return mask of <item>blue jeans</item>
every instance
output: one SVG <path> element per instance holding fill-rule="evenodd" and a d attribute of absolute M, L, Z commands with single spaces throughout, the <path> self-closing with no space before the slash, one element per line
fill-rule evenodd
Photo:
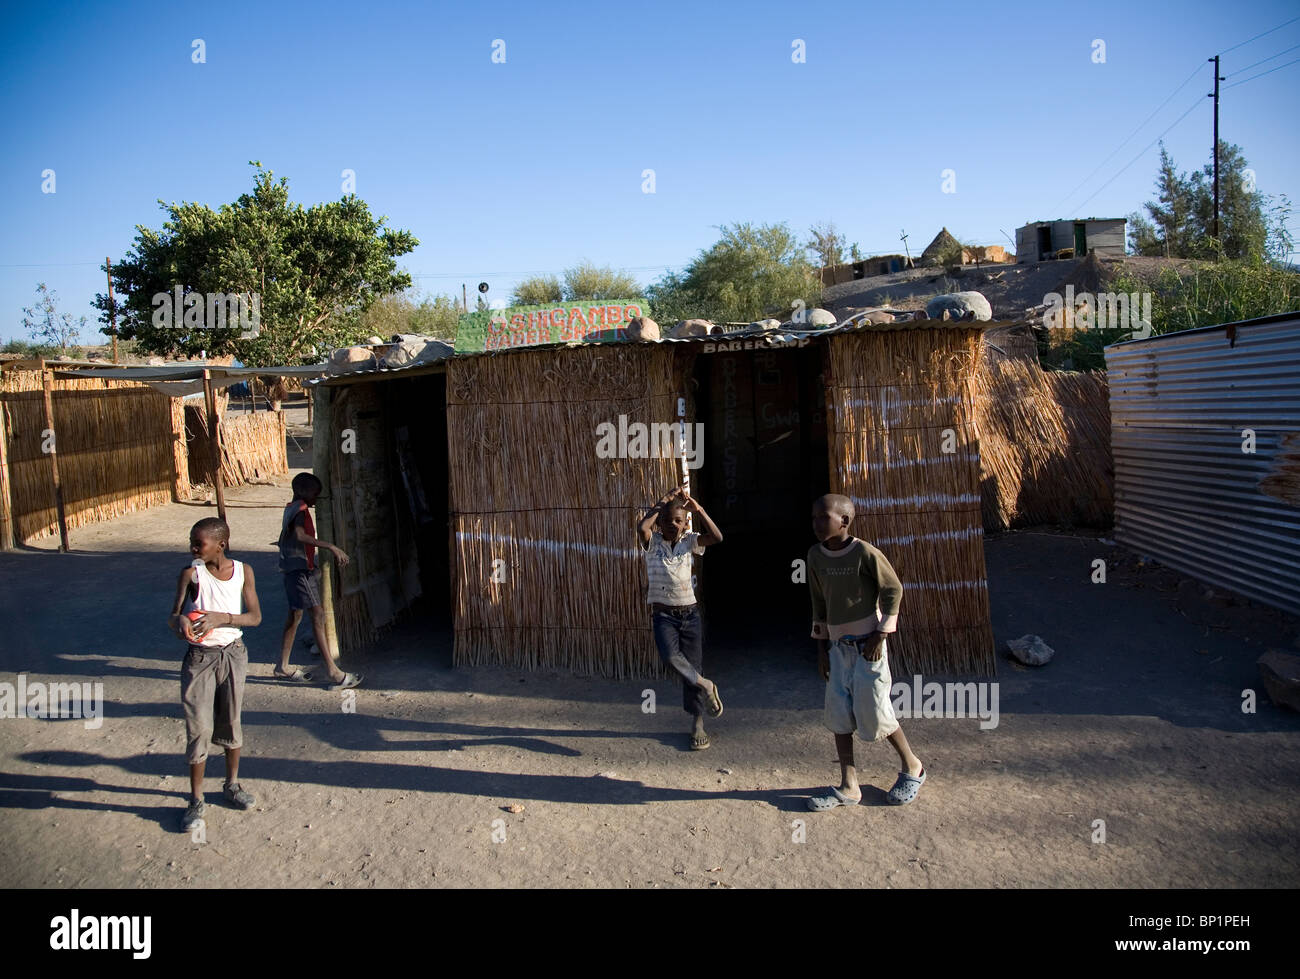
<path fill-rule="evenodd" d="M 689 714 L 696 716 L 705 714 L 708 699 L 698 683 L 702 666 L 702 621 L 697 605 L 683 610 L 670 612 L 654 611 L 652 618 L 653 631 L 657 649 L 662 661 L 681 676 L 683 685 L 683 709 Z"/>

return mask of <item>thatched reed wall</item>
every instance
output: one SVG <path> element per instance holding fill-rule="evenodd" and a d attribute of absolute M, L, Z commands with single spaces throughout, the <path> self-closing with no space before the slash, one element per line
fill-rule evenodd
<path fill-rule="evenodd" d="M 221 472 L 223 483 L 227 487 L 253 483 L 264 483 L 288 472 L 285 423 L 283 413 L 271 410 L 235 414 L 218 414 L 221 433 Z M 190 426 L 193 437 L 190 442 L 188 464 L 192 481 L 213 484 L 213 478 L 206 412 L 201 406 L 191 411 Z"/>
<path fill-rule="evenodd" d="M 850 333 L 830 337 L 827 391 L 832 490 L 853 499 L 857 515 L 850 532 L 882 549 L 905 584 L 897 637 L 891 644 L 891 667 L 896 677 L 934 673 L 994 674 L 995 659 L 984 557 L 980 497 L 979 443 L 974 422 L 975 377 L 981 354 L 979 330 L 958 328 Z"/>
<path fill-rule="evenodd" d="M 394 419 L 386 406 L 385 383 L 362 383 L 333 389 L 329 414 L 312 440 L 328 458 L 328 521 L 321 519 L 321 530 L 352 559 L 344 568 L 327 558 L 325 568 L 337 584 L 333 601 L 339 648 L 344 653 L 373 641 L 420 592 L 419 564 L 405 507 L 398 504 L 394 480 L 402 479 L 393 458 L 391 430 L 397 425 L 417 423 L 425 419 Z M 441 405 L 430 405 L 430 423 L 441 424 Z M 351 433 L 346 442 L 353 451 L 344 452 L 344 433 Z"/>
<path fill-rule="evenodd" d="M 51 395 L 57 457 L 68 527 L 72 529 L 171 501 L 178 491 L 189 487 L 177 472 L 178 441 L 183 444 L 183 431 L 176 427 L 178 417 L 169 398 L 135 382 L 53 378 Z M 49 455 L 42 449 L 45 426 L 42 375 L 40 371 L 9 370 L 0 377 L 0 437 L 7 440 L 6 451 L 10 489 L 9 500 L 0 503 L 11 506 L 15 535 L 19 541 L 58 534 L 57 516 Z"/>
<path fill-rule="evenodd" d="M 644 564 L 638 548 L 634 523 L 644 510 L 679 481 L 679 461 L 668 458 L 598 458 L 596 448 L 600 422 L 676 422 L 676 399 L 686 394 L 682 375 L 690 357 L 674 360 L 674 345 L 626 345 L 515 353 L 450 361 L 447 376 L 450 494 L 456 545 L 454 661 L 459 664 L 493 663 L 614 676 L 655 675 L 661 671 L 650 630 Z"/>
<path fill-rule="evenodd" d="M 1110 415 L 1106 372 L 1046 372 L 1034 361 L 989 358 L 977 375 L 976 423 L 980 439 L 983 519 L 985 530 L 997 531 L 1023 525 L 1056 524 L 1108 527 L 1113 523 L 1113 470 L 1110 441 Z"/>

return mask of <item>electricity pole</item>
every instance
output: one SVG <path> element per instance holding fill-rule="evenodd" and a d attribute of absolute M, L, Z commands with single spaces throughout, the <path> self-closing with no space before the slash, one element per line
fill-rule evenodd
<path fill-rule="evenodd" d="M 1224 78 L 1219 74 L 1220 68 L 1220 57 L 1217 55 L 1210 59 L 1214 65 L 1214 91 L 1208 95 L 1213 98 L 1213 160 L 1214 238 L 1218 240 L 1220 232 L 1219 220 L 1220 216 L 1219 175 L 1219 138 L 1218 134 L 1220 82 Z"/>
<path fill-rule="evenodd" d="M 904 245 L 908 268 L 912 267 L 912 261 L 910 258 L 910 251 L 907 245 L 907 234 L 901 228 L 900 238 Z"/>

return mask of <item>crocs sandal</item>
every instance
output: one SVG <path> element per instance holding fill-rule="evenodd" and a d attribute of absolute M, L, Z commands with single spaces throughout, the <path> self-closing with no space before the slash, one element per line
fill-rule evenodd
<path fill-rule="evenodd" d="M 240 783 L 227 783 L 223 789 L 223 798 L 234 807 L 246 810 L 252 807 L 255 801 L 253 796 L 241 788 Z"/>
<path fill-rule="evenodd" d="M 290 682 L 302 683 L 309 682 L 312 678 L 312 674 L 296 668 L 292 674 L 284 673 L 277 670 L 273 671 L 273 676 L 278 679 L 284 680 Z"/>
<path fill-rule="evenodd" d="M 807 805 L 811 811 L 824 811 L 843 806 L 855 806 L 860 803 L 860 799 L 854 799 L 845 795 L 836 787 L 830 787 L 830 795 L 809 797 Z"/>
<path fill-rule="evenodd" d="M 346 673 L 344 677 L 341 681 L 333 682 L 328 686 L 328 690 L 335 691 L 354 688 L 360 685 L 363 679 L 362 674 Z"/>
<path fill-rule="evenodd" d="M 910 803 L 917 797 L 920 788 L 926 778 L 926 772 L 924 768 L 918 776 L 913 776 L 904 771 L 901 771 L 894 785 L 887 794 L 887 799 L 890 804 L 899 805 Z"/>

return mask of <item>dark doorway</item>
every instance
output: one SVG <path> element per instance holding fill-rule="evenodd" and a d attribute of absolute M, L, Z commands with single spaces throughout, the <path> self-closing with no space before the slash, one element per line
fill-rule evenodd
<path fill-rule="evenodd" d="M 1073 227 L 1074 233 L 1074 250 L 1076 258 L 1083 257 L 1087 255 L 1086 232 L 1086 225 L 1082 222 L 1076 222 Z"/>
<path fill-rule="evenodd" d="M 408 379 L 392 380 L 382 385 L 389 438 L 388 457 L 399 546 L 414 549 L 418 560 L 420 595 L 413 608 L 416 614 L 429 614 L 434 625 L 451 629 L 451 583 L 448 511 L 448 459 L 445 374 L 431 374 Z"/>
<path fill-rule="evenodd" d="M 1051 228 L 1047 225 L 1037 227 L 1038 253 L 1038 259 L 1042 260 L 1054 254 L 1051 238 Z"/>
<path fill-rule="evenodd" d="M 700 563 L 698 596 L 705 610 L 709 645 L 804 643 L 810 628 L 809 596 L 801 574 L 796 582 L 794 562 L 804 558 L 812 542 L 810 514 L 812 499 L 828 491 L 828 455 L 824 387 L 824 345 L 814 344 L 804 348 L 726 352 L 702 355 L 696 361 L 697 398 L 696 419 L 704 424 L 704 464 L 692 473 L 692 488 L 724 534 L 724 543 L 709 549 Z"/>

